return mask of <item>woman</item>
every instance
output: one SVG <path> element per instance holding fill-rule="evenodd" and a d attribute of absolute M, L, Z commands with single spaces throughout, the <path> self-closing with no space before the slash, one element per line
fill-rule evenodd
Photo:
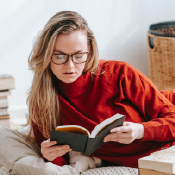
<path fill-rule="evenodd" d="M 33 130 L 37 144 L 41 147 L 41 153 L 45 159 L 61 166 L 68 163 L 66 153 L 71 151 L 69 145 L 63 145 L 53 146 L 57 142 L 49 140 L 50 136 L 50 130 L 54 130 L 57 125 L 66 125 L 73 124 L 80 125 L 86 128 L 91 132 L 97 124 L 117 113 L 127 115 L 123 126 L 113 129 L 109 135 L 104 140 L 105 144 L 99 149 L 94 152 L 92 156 L 100 158 L 108 165 L 119 165 L 133 167 L 138 167 L 138 158 L 148 155 L 152 152 L 162 148 L 171 146 L 175 137 L 175 108 L 156 88 L 147 77 L 125 62 L 99 60 L 97 45 L 93 33 L 89 28 L 86 21 L 78 13 L 69 11 L 63 11 L 56 14 L 50 19 L 36 40 L 29 58 L 29 68 L 34 71 L 34 76 L 28 99 L 29 109 L 29 121 Z"/>

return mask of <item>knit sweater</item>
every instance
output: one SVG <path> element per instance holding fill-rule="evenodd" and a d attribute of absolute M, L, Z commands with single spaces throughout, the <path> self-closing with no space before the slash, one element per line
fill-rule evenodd
<path fill-rule="evenodd" d="M 60 113 L 61 125 L 71 125 L 73 124 L 83 126 L 91 132 L 97 124 L 117 113 L 126 115 L 125 121 L 144 124 L 144 135 L 143 139 L 134 141 L 130 144 L 121 144 L 117 142 L 107 142 L 100 148 L 93 153 L 92 156 L 100 158 L 110 165 L 119 165 L 137 168 L 138 166 L 138 159 L 162 148 L 163 147 L 168 147 L 175 144 L 174 140 L 175 138 L 175 106 L 163 95 L 162 95 L 148 78 L 130 65 L 124 62 L 114 61 L 107 61 L 101 60 L 98 68 L 98 72 L 94 75 L 88 72 L 79 77 L 76 81 L 68 84 L 58 80 L 58 96 L 60 104 Z M 36 141 L 38 133 L 34 132 L 36 136 Z"/>

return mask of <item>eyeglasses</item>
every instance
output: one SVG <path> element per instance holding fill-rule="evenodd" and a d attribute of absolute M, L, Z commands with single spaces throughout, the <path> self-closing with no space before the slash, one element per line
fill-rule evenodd
<path fill-rule="evenodd" d="M 69 57 L 70 55 L 71 57 L 73 62 L 77 64 L 80 64 L 86 62 L 88 57 L 89 52 L 80 52 L 78 53 L 77 53 L 73 55 L 60 54 L 56 54 L 52 55 L 51 59 L 53 63 L 58 65 L 65 64 L 67 61 L 68 63 Z"/>

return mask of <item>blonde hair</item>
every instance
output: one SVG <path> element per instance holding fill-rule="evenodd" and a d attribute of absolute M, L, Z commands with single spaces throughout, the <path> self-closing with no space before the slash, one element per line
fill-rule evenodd
<path fill-rule="evenodd" d="M 52 54 L 55 41 L 58 34 L 68 34 L 73 31 L 81 30 L 86 32 L 88 40 L 88 45 L 90 49 L 90 53 L 87 61 L 84 68 L 83 73 L 89 72 L 94 73 L 98 65 L 99 59 L 97 44 L 93 32 L 89 28 L 87 23 L 85 19 L 80 15 L 76 12 L 70 11 L 62 11 L 57 13 L 52 17 L 50 19 L 44 27 L 44 29 L 40 32 L 36 38 L 31 52 L 28 59 L 29 69 L 33 71 L 34 75 L 31 88 L 29 90 L 29 95 L 27 99 L 27 103 L 29 107 L 29 117 L 28 124 L 32 125 L 33 122 L 37 124 L 38 128 L 42 133 L 45 138 L 50 138 L 50 130 L 54 130 L 59 123 L 60 123 L 59 118 L 59 100 L 57 96 L 57 92 L 54 81 L 54 77 L 52 72 L 50 68 L 50 61 Z M 30 135 L 32 130 L 32 126 L 29 134 Z"/>

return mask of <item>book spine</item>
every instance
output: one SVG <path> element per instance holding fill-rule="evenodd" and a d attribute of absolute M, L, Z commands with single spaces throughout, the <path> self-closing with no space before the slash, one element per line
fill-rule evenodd
<path fill-rule="evenodd" d="M 9 115 L 2 115 L 4 116 L 0 116 L 0 120 L 3 119 L 9 119 L 10 118 Z"/>
<path fill-rule="evenodd" d="M 4 108 L 8 107 L 8 99 L 0 99 L 0 108 Z"/>
<path fill-rule="evenodd" d="M 2 91 L 3 90 L 14 89 L 15 87 L 14 78 L 12 76 L 0 75 L 0 90 Z"/>
<path fill-rule="evenodd" d="M 0 100 L 7 100 L 7 96 L 0 96 Z"/>
<path fill-rule="evenodd" d="M 6 107 L 4 108 L 0 108 L 0 116 L 4 116 L 9 115 L 8 112 L 8 108 Z"/>
<path fill-rule="evenodd" d="M 172 174 L 164 173 L 152 170 L 148 169 L 145 169 L 139 168 L 139 171 L 140 175 L 174 175 Z"/>
<path fill-rule="evenodd" d="M 0 97 L 11 95 L 11 92 L 8 90 L 0 90 Z"/>
<path fill-rule="evenodd" d="M 95 138 L 88 138 L 88 141 L 86 146 L 85 153 L 86 156 L 90 156 L 90 155 L 92 152 L 94 146 L 95 140 Z"/>

